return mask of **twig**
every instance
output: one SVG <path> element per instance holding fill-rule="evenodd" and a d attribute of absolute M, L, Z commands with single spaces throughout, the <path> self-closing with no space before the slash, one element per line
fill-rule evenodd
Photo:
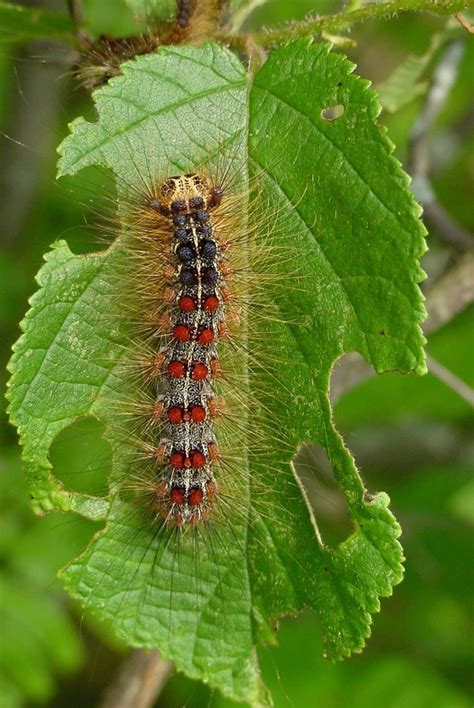
<path fill-rule="evenodd" d="M 466 230 L 459 226 L 437 201 L 429 180 L 430 162 L 429 135 L 434 124 L 447 99 L 456 78 L 459 65 L 464 49 L 464 41 L 456 40 L 448 45 L 433 75 L 430 89 L 428 93 L 421 113 L 414 126 L 409 141 L 408 156 L 408 170 L 413 176 L 413 187 L 424 208 L 424 219 L 428 226 L 434 229 L 443 240 L 452 245 L 459 251 L 465 251 L 474 247 L 474 239 Z"/>
<path fill-rule="evenodd" d="M 424 332 L 428 334 L 435 331 L 474 301 L 474 253 L 470 252 L 464 255 L 433 287 L 429 292 L 427 302 L 428 317 L 424 324 Z"/>
<path fill-rule="evenodd" d="M 427 295 L 426 306 L 429 314 L 424 326 L 425 335 L 434 332 L 474 301 L 474 255 L 470 253 L 465 255 L 436 285 Z M 356 353 L 350 353 L 341 359 L 335 366 L 331 380 L 331 400 L 334 404 L 342 395 L 370 376 L 375 375 L 371 366 Z"/>
<path fill-rule="evenodd" d="M 77 27 L 82 26 L 84 17 L 82 5 L 81 0 L 68 0 L 68 5 L 69 11 L 71 18 L 76 26 Z"/>
<path fill-rule="evenodd" d="M 455 247 L 457 251 L 462 252 L 468 251 L 474 248 L 474 238 L 467 231 L 454 221 L 442 205 L 435 201 L 429 202 L 423 204 L 423 217 L 425 224 L 435 231 L 443 241 Z"/>
<path fill-rule="evenodd" d="M 107 690 L 100 708 L 148 708 L 154 704 L 173 669 L 172 663 L 164 660 L 157 651 L 147 652 L 137 649 L 132 651 L 120 668 L 119 672 Z"/>
<path fill-rule="evenodd" d="M 435 359 L 431 355 L 427 354 L 427 362 L 429 370 L 433 374 L 473 407 L 474 407 L 474 390 L 451 371 L 446 368 Z"/>
<path fill-rule="evenodd" d="M 427 11 L 435 14 L 448 15 L 467 9 L 473 3 L 465 0 L 389 0 L 388 2 L 378 3 L 368 3 L 357 9 L 345 11 L 332 15 L 310 17 L 300 22 L 293 22 L 283 26 L 252 33 L 252 41 L 263 46 L 269 46 L 281 44 L 291 39 L 320 35 L 324 33 L 337 33 L 363 21 L 387 18 L 399 13 L 418 11 Z M 235 47 L 243 47 L 245 43 L 244 35 L 225 34 L 220 38 Z"/>
<path fill-rule="evenodd" d="M 88 47 L 92 41 L 90 35 L 84 30 L 84 16 L 82 4 L 82 0 L 68 0 L 69 13 L 74 25 L 76 37 L 81 47 Z"/>

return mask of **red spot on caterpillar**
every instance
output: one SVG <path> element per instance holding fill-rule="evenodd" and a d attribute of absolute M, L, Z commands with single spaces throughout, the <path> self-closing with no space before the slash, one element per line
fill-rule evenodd
<path fill-rule="evenodd" d="M 173 467 L 178 468 L 182 468 L 184 465 L 184 457 L 182 453 L 178 452 L 173 452 L 170 456 L 169 460 L 169 464 Z"/>
<path fill-rule="evenodd" d="M 194 311 L 197 307 L 196 303 L 192 297 L 188 296 L 183 296 L 179 298 L 178 305 L 180 310 L 184 312 L 189 312 Z"/>
<path fill-rule="evenodd" d="M 205 299 L 203 303 L 203 309 L 207 311 L 212 312 L 217 310 L 219 306 L 219 301 L 217 297 L 212 295 L 208 295 Z"/>
<path fill-rule="evenodd" d="M 178 487 L 173 487 L 170 492 L 170 500 L 174 503 L 180 505 L 184 504 L 185 496 L 185 492 L 184 488 Z"/>
<path fill-rule="evenodd" d="M 201 406 L 194 406 L 191 411 L 191 418 L 192 422 L 197 423 L 203 422 L 204 421 L 206 417 L 206 413 L 205 409 Z"/>
<path fill-rule="evenodd" d="M 189 328 L 187 325 L 178 324 L 173 327 L 173 333 L 175 337 L 178 341 L 184 342 L 189 340 L 191 336 Z"/>
<path fill-rule="evenodd" d="M 188 501 L 189 505 L 193 506 L 197 506 L 201 504 L 203 500 L 203 491 L 199 487 L 195 487 L 190 490 L 188 496 Z"/>
<path fill-rule="evenodd" d="M 192 378 L 195 380 L 203 380 L 207 377 L 208 371 L 207 366 L 199 362 L 195 362 L 192 366 Z"/>
<path fill-rule="evenodd" d="M 198 341 L 202 344 L 207 345 L 211 343 L 214 339 L 214 334 L 213 330 L 209 328 L 204 328 L 200 333 L 198 337 Z"/>
<path fill-rule="evenodd" d="M 206 458 L 204 454 L 199 451 L 194 451 L 192 454 L 192 466 L 194 469 L 198 469 L 206 465 Z"/>
<path fill-rule="evenodd" d="M 178 406 L 172 406 L 167 412 L 167 417 L 170 423 L 176 424 L 180 423 L 183 419 L 183 414 L 182 409 Z"/>
<path fill-rule="evenodd" d="M 182 362 L 176 361 L 171 361 L 168 365 L 167 369 L 170 376 L 174 378 L 182 378 L 185 374 L 185 366 Z"/>

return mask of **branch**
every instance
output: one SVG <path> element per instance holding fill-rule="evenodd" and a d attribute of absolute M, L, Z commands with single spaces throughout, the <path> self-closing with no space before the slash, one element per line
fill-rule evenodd
<path fill-rule="evenodd" d="M 435 331 L 467 307 L 474 299 L 474 253 L 472 252 L 464 255 L 434 286 L 429 292 L 427 301 L 428 317 L 424 324 L 424 332 L 427 334 Z"/>
<path fill-rule="evenodd" d="M 100 708 L 149 708 L 154 704 L 173 669 L 172 663 L 164 660 L 157 651 L 148 652 L 136 649 L 126 658 L 113 682 L 107 690 Z"/>
<path fill-rule="evenodd" d="M 70 15 L 72 20 L 76 27 L 82 26 L 84 20 L 83 11 L 81 0 L 68 0 L 68 6 Z"/>
<path fill-rule="evenodd" d="M 448 97 L 457 75 L 459 65 L 464 49 L 464 42 L 458 40 L 449 44 L 443 54 L 433 74 L 432 82 L 420 115 L 415 123 L 409 140 L 408 153 L 408 170 L 413 178 L 413 188 L 418 195 L 424 209 L 424 220 L 443 240 L 462 252 L 474 248 L 474 239 L 469 233 L 455 222 L 442 205 L 438 203 L 429 180 L 430 162 L 429 135 Z"/>
<path fill-rule="evenodd" d="M 447 15 L 459 12 L 474 7 L 472 0 L 392 0 L 388 2 L 368 4 L 352 11 L 344 11 L 335 15 L 317 16 L 308 18 L 300 22 L 293 22 L 282 26 L 261 31 L 252 34 L 253 43 L 265 46 L 280 44 L 292 39 L 329 33 L 337 33 L 346 30 L 353 25 L 368 20 L 384 19 L 399 13 L 418 11 L 425 11 L 441 15 Z M 234 46 L 242 43 L 242 36 L 225 35 L 220 37 Z"/>
<path fill-rule="evenodd" d="M 431 355 L 427 354 L 427 362 L 429 370 L 441 381 L 455 392 L 469 404 L 474 408 L 474 390 L 457 376 L 452 372 L 441 364 L 435 359 Z"/>
<path fill-rule="evenodd" d="M 82 0 L 68 0 L 68 7 L 70 16 L 74 26 L 76 36 L 80 47 L 84 48 L 88 48 L 92 42 L 92 39 L 88 32 L 84 29 L 84 15 L 83 11 Z"/>

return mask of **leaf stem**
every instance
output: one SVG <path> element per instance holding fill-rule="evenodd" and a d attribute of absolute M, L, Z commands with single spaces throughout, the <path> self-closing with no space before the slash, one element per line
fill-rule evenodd
<path fill-rule="evenodd" d="M 425 11 L 436 14 L 445 15 L 453 14 L 474 7 L 474 0 L 389 0 L 388 2 L 368 4 L 353 10 L 347 10 L 334 15 L 316 16 L 310 17 L 300 22 L 292 22 L 282 26 L 268 29 L 252 34 L 252 41 L 263 46 L 278 45 L 289 40 L 326 33 L 337 33 L 347 29 L 355 24 L 369 20 L 383 19 L 402 12 Z M 241 35 L 227 36 L 220 36 L 234 47 L 244 40 Z"/>

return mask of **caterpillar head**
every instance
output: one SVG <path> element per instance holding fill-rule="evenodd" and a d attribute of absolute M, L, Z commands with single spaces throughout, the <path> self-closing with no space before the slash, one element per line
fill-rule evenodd
<path fill-rule="evenodd" d="M 222 199 L 223 191 L 220 187 L 215 187 L 207 177 L 196 174 L 187 174 L 183 175 L 173 176 L 164 181 L 158 190 L 159 210 L 165 215 L 176 213 L 189 213 L 196 211 L 210 209 L 219 205 Z"/>

